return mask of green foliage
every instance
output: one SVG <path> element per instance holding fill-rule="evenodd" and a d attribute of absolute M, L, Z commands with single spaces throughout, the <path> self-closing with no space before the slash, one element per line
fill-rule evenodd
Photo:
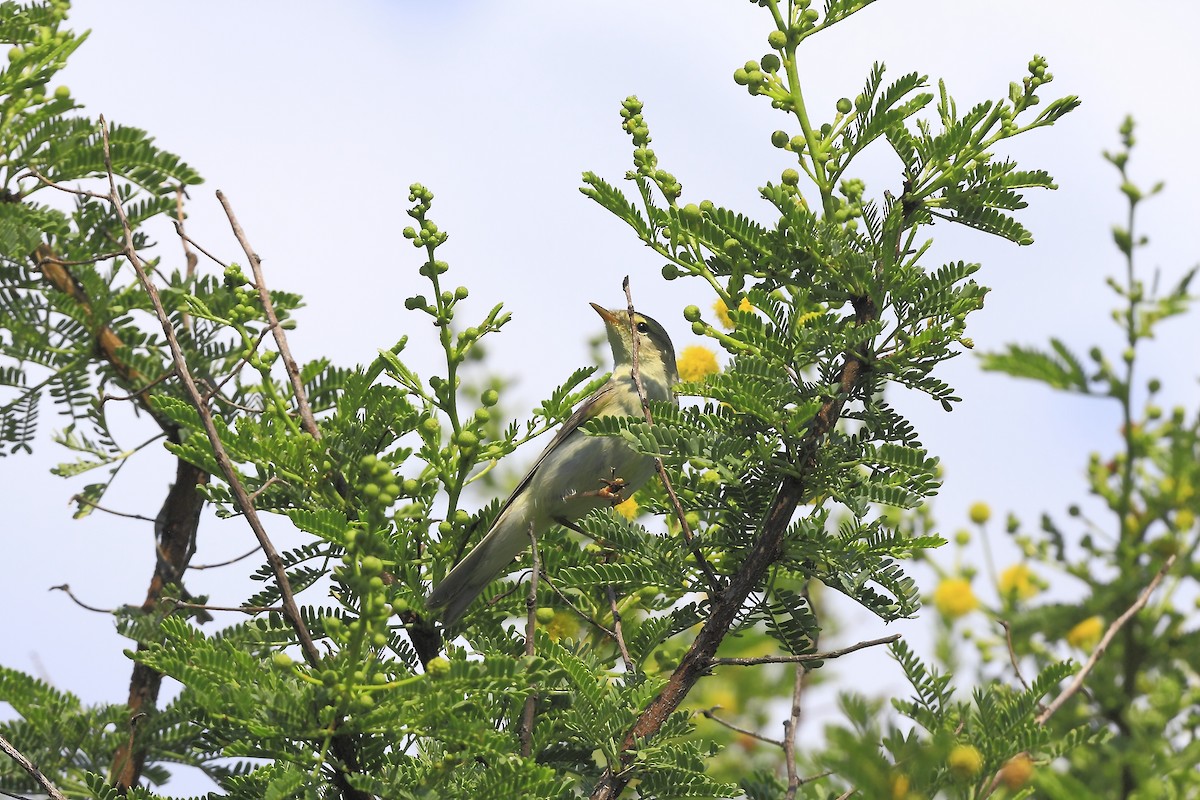
<path fill-rule="evenodd" d="M 0 429 L 9 452 L 31 448 L 43 395 L 70 420 L 58 440 L 79 456 L 58 474 L 110 473 L 83 492 L 79 513 L 90 511 L 126 460 L 153 441 L 208 476 L 203 496 L 220 516 L 273 515 L 312 537 L 290 551 L 270 554 L 251 576 L 264 586 L 242 605 L 251 618 L 209 634 L 179 612 L 184 595 L 118 618 L 138 666 L 175 679 L 184 687 L 173 703 L 145 708 L 146 778 L 159 784 L 173 761 L 198 766 L 227 797 L 571 797 L 631 785 L 641 797 L 724 797 L 739 791 L 718 765 L 718 738 L 699 729 L 683 696 L 709 711 L 721 705 L 707 674 L 715 652 L 813 655 L 826 625 L 820 593 L 831 588 L 887 621 L 916 615 L 921 599 L 905 563 L 944 543 L 935 533 L 904 521 L 939 488 L 939 464 L 884 395 L 890 384 L 918 389 L 949 410 L 959 399 L 934 371 L 970 345 L 964 322 L 986 296 L 972 263 L 929 264 L 923 230 L 937 219 L 956 221 L 1025 245 L 1032 237 L 1014 218 L 1027 188 L 1054 188 L 1047 173 L 1021 170 L 993 154 L 1003 140 L 1052 123 L 1076 103 L 1065 97 L 1033 112 L 1049 76 L 1040 57 L 1003 99 L 978 103 L 961 118 L 943 84 L 931 120 L 921 116 L 936 99 L 917 72 L 885 84 L 883 64 L 873 67 L 862 93 L 821 125 L 809 116 L 796 66 L 798 45 L 869 3 L 836 0 L 819 12 L 808 3 L 761 0 L 773 20 L 770 54 L 735 71 L 734 80 L 784 114 L 791 129 L 770 137 L 797 165 L 760 188 L 770 221 L 708 202 L 679 205 L 684 186 L 657 164 L 641 102 L 627 98 L 620 117 L 633 142 L 634 199 L 590 172 L 582 189 L 667 261 L 665 278 L 698 278 L 728 310 L 731 326 L 709 324 L 694 307 L 683 317 L 730 356 L 726 370 L 682 387 L 694 402 L 651 405 L 652 419 L 604 417 L 585 424 L 588 435 L 613 436 L 662 461 L 672 492 L 657 483 L 640 493 L 641 523 L 597 511 L 578 524 L 591 543 L 558 526 L 540 535 L 537 592 L 523 568 L 496 579 L 462 619 L 446 649 L 424 606 L 428 590 L 488 530 L 499 504 L 471 512 L 470 488 L 523 444 L 558 424 L 605 378 L 577 370 L 525 422 L 500 420 L 498 382 L 480 372 L 481 343 L 510 319 L 500 303 L 466 325 L 459 311 L 468 287 L 449 288 L 445 232 L 432 217 L 433 193 L 418 183 L 410 186 L 407 229 L 426 288 L 403 301 L 430 341 L 402 339 L 365 366 L 337 367 L 322 358 L 293 367 L 271 344 L 275 315 L 285 331 L 301 301 L 230 264 L 219 277 L 148 261 L 199 401 L 188 393 L 149 299 L 112 242 L 148 248 L 142 224 L 175 208 L 175 191 L 200 179 L 192 169 L 134 128 L 110 126 L 108 155 L 128 231 L 108 194 L 104 140 L 99 126 L 74 114 L 69 92 L 44 93 L 45 84 L 82 39 L 59 28 L 66 6 L 0 6 L 0 28 L 20 43 L 9 69 L 1 73 L 0 311 L 3 315 Z M 830 730 L 831 750 L 805 759 L 837 773 L 826 782 L 889 797 L 900 769 L 930 796 L 953 783 L 945 756 L 957 738 L 972 740 L 991 770 L 1018 747 L 1056 758 L 1082 739 L 1072 732 L 1055 738 L 1034 722 L 1035 705 L 1066 672 L 1048 664 L 1029 690 L 988 687 L 968 705 L 953 701 L 948 685 L 901 645 L 895 649 L 917 696 L 896 706 L 923 730 L 903 733 L 859 698 L 843 702 L 850 727 Z M 84 709 L 70 696 L 5 672 L 5 695 L 25 694 L 8 729 L 76 796 L 109 797 L 112 761 L 131 731 L 121 708 Z M 158 429 L 138 445 L 117 443 L 104 397 L 111 387 L 149 414 Z M 866 148 L 885 146 L 901 158 L 894 189 L 872 197 L 851 170 Z M 779 756 L 773 752 L 737 776 L 749 797 L 778 792 Z M 810 659 L 761 679 L 775 691 L 816 679 L 824 662 Z M 28 200 L 63 180 L 83 184 L 70 214 Z M 49 730 L 56 713 L 78 728 L 77 755 L 66 758 Z M 421 375 L 404 358 L 409 347 L 433 346 L 442 358 L 435 374 Z M 4 788 L 35 789 L 16 772 L 0 772 Z M 1043 373 L 1079 367 L 1062 353 Z M 1183 294 L 1157 310 L 1159 319 L 1179 311 Z M 765 723 L 768 701 L 747 708 Z"/>

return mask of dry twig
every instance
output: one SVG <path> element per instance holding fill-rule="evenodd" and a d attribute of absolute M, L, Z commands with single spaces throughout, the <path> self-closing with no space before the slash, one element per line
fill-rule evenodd
<path fill-rule="evenodd" d="M 66 798 L 48 778 L 26 757 L 4 737 L 0 734 L 0 749 L 13 760 L 34 779 L 37 784 L 43 788 L 52 800 L 66 800 Z"/>

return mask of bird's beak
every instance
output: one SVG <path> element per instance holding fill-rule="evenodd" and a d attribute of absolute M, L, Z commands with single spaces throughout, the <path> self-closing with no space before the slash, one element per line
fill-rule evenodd
<path fill-rule="evenodd" d="M 599 314 L 606 324 L 619 328 L 622 322 L 617 316 L 610 311 L 595 303 L 590 303 L 591 307 Z"/>

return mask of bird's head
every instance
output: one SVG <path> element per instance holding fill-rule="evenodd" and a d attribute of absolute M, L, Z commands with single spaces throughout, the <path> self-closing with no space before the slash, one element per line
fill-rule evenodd
<path fill-rule="evenodd" d="M 634 351 L 634 336 L 638 336 L 637 347 L 639 362 L 639 372 L 644 380 L 658 383 L 669 388 L 679 381 L 674 348 L 666 331 L 661 324 L 649 317 L 635 311 L 631 322 L 628 310 L 609 310 L 591 302 L 592 306 L 605 322 L 607 336 L 613 353 L 614 363 L 614 374 L 631 371 Z"/>

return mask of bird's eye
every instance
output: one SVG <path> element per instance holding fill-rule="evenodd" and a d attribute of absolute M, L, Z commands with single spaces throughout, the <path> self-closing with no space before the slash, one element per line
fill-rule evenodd
<path fill-rule="evenodd" d="M 644 321 L 639 321 L 636 325 L 637 332 L 644 333 L 648 332 L 649 328 L 648 324 Z"/>

